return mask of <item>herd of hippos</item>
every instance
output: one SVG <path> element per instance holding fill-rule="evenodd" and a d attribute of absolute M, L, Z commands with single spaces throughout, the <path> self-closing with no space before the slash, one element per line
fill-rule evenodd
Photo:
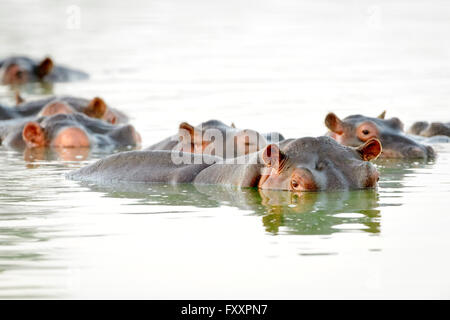
<path fill-rule="evenodd" d="M 180 124 L 177 133 L 143 150 L 116 153 L 87 166 L 67 174 L 67 178 L 90 181 L 122 181 L 152 183 L 171 183 L 216 184 L 277 190 L 288 190 L 293 192 L 375 188 L 380 175 L 370 161 L 379 158 L 423 159 L 428 160 L 435 158 L 435 151 L 430 145 L 434 143 L 450 142 L 450 123 L 439 123 L 415 122 L 406 133 L 402 121 L 397 118 L 386 119 L 384 112 L 376 118 L 355 114 L 342 119 L 330 112 L 325 118 L 325 124 L 329 131 L 324 136 L 286 139 L 278 132 L 260 133 L 254 130 L 236 128 L 234 124 L 227 125 L 220 121 L 212 120 L 193 126 L 185 122 Z M 0 105 L 0 146 L 17 150 L 26 150 L 40 148 L 117 148 L 141 145 L 141 138 L 124 113 L 106 104 L 103 99 L 96 97 L 90 100 L 71 96 L 57 96 L 25 102 L 17 92 L 15 106 Z M 25 57 L 15 56 L 0 60 L 0 77 L 2 84 L 17 87 L 28 82 L 60 82 L 87 79 L 88 75 L 84 72 L 56 65 L 49 57 L 39 61 Z"/>

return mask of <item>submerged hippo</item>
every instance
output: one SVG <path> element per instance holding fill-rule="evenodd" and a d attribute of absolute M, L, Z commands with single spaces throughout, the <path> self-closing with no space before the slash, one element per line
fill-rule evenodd
<path fill-rule="evenodd" d="M 141 139 L 139 133 L 130 125 L 113 125 L 105 122 L 98 119 L 92 118 L 80 113 L 74 113 L 70 114 L 58 114 L 46 117 L 46 116 L 39 117 L 31 121 L 27 118 L 21 119 L 16 119 L 0 122 L 0 144 L 16 149 L 44 147 L 56 147 L 73 148 L 96 147 L 104 148 L 107 147 L 120 147 L 140 145 Z"/>
<path fill-rule="evenodd" d="M 0 105 L 0 120 L 5 120 L 24 117 L 39 116 L 49 116 L 60 113 L 69 114 L 77 112 L 83 113 L 90 117 L 101 119 L 113 124 L 124 123 L 128 122 L 128 118 L 125 114 L 118 110 L 110 107 L 105 103 L 103 99 L 96 97 L 90 100 L 88 99 L 70 96 L 53 96 L 46 98 L 25 102 L 19 95 L 17 99 L 19 103 L 14 107 L 9 107 Z"/>
<path fill-rule="evenodd" d="M 215 155 L 225 158 L 232 158 L 258 151 L 267 145 L 269 140 L 275 143 L 284 139 L 282 135 L 278 133 L 262 134 L 250 129 L 237 129 L 234 124 L 230 126 L 218 120 L 210 120 L 195 127 L 185 122 L 180 124 L 178 134 L 165 139 L 164 140 L 149 147 L 145 150 L 175 150 L 187 152 Z"/>
<path fill-rule="evenodd" d="M 25 83 L 41 81 L 52 82 L 63 82 L 81 80 L 87 79 L 89 77 L 87 73 L 62 66 L 55 65 L 51 58 L 46 58 L 40 61 L 22 56 L 14 56 L 1 60 L 0 61 L 0 79 L 2 84 L 20 85 Z"/>
<path fill-rule="evenodd" d="M 397 118 L 385 119 L 385 111 L 381 115 L 376 118 L 367 117 L 362 115 L 352 115 L 347 117 L 342 120 L 333 113 L 329 113 L 325 119 L 325 124 L 330 131 L 327 134 L 342 144 L 349 146 L 357 146 L 366 141 L 373 138 L 379 139 L 383 146 L 383 152 L 381 156 L 385 158 L 412 158 L 431 159 L 435 157 L 435 153 L 432 147 L 421 143 L 413 138 L 404 133 L 404 124 Z"/>
<path fill-rule="evenodd" d="M 133 151 L 116 154 L 68 174 L 70 179 L 102 182 L 113 181 L 126 181 L 152 183 L 175 183 L 214 184 L 265 189 L 297 191 L 312 191 L 372 188 L 377 185 L 378 173 L 375 167 L 368 161 L 377 158 L 382 149 L 380 142 L 376 139 L 370 139 L 364 144 L 357 148 L 344 146 L 326 136 L 315 138 L 309 137 L 289 140 L 279 145 L 270 144 L 260 151 L 234 159 L 225 159 L 203 154 L 183 153 L 172 151 Z M 180 162 L 180 157 L 187 156 L 187 161 Z"/>
<path fill-rule="evenodd" d="M 422 122 L 416 122 L 412 125 L 408 131 L 408 133 L 425 137 L 429 137 L 442 136 L 450 137 L 450 122 L 445 123 L 441 122 L 434 122 L 430 123 L 421 121 Z"/>

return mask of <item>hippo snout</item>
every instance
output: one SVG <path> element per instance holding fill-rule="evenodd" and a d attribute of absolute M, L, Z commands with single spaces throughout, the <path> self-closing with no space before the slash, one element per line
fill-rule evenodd
<path fill-rule="evenodd" d="M 363 187 L 368 188 L 372 188 L 376 187 L 379 180 L 379 173 L 377 169 L 370 163 L 366 163 L 367 177 L 363 186 Z"/>
<path fill-rule="evenodd" d="M 405 153 L 407 158 L 427 159 L 431 159 L 435 157 L 435 153 L 433 148 L 430 146 L 422 146 L 424 147 L 419 146 L 415 146 L 407 149 Z"/>
<path fill-rule="evenodd" d="M 427 154 L 428 159 L 434 159 L 436 156 L 436 154 L 434 150 L 431 146 L 426 146 Z"/>
<path fill-rule="evenodd" d="M 118 145 L 125 145 L 123 146 L 132 145 L 138 145 L 141 143 L 141 139 L 140 135 L 135 129 L 132 125 L 124 125 L 117 129 L 113 131 L 113 132 L 110 136 L 115 140 Z"/>
<path fill-rule="evenodd" d="M 411 158 L 427 158 L 425 150 L 419 147 L 410 147 L 412 148 L 408 148 L 406 152 L 407 156 Z"/>

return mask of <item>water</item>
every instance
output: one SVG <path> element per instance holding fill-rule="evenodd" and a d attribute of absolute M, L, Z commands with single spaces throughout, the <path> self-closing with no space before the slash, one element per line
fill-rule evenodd
<path fill-rule="evenodd" d="M 121 185 L 101 186 L 66 180 L 63 174 L 105 156 L 101 153 L 57 152 L 24 154 L 0 148 L 0 298 L 450 298 L 449 255 L 450 145 L 438 145 L 439 158 L 431 162 L 377 161 L 381 176 L 379 190 L 330 193 L 311 193 L 298 197 L 286 192 L 261 192 L 257 190 L 231 190 L 217 187 Z M 0 7 L 0 57 L 21 52 L 40 58 L 49 53 L 56 61 L 88 71 L 92 76 L 90 81 L 47 86 L 29 85 L 22 94 L 28 100 L 50 93 L 103 97 L 107 102 L 128 112 L 146 147 L 174 133 L 179 122 L 188 121 L 194 124 L 213 118 L 260 131 L 280 131 L 288 137 L 316 136 L 324 133 L 323 119 L 329 110 L 343 116 L 357 112 L 375 116 L 387 108 L 387 116 L 400 116 L 407 126 L 417 120 L 449 120 L 448 108 L 450 77 L 450 5 L 445 1 L 422 2 L 346 1 L 335 4 L 329 1 L 240 1 L 112 1 L 3 1 Z M 13 92 L 7 87 L 0 87 L 0 102 L 13 103 Z"/>

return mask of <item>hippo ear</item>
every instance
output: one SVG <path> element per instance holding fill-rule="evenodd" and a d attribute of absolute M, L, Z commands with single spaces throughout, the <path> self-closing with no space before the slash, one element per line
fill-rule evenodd
<path fill-rule="evenodd" d="M 378 139 L 374 138 L 370 139 L 362 145 L 357 148 L 356 149 L 361 156 L 361 157 L 364 161 L 368 161 L 376 159 L 381 153 L 382 151 L 382 147 L 381 143 Z"/>
<path fill-rule="evenodd" d="M 87 107 L 84 108 L 83 112 L 88 116 L 94 118 L 102 118 L 105 114 L 107 110 L 107 108 L 106 104 L 103 99 L 99 98 L 100 97 L 96 97 L 90 101 Z"/>
<path fill-rule="evenodd" d="M 385 119 L 386 111 L 385 109 L 377 118 L 381 119 Z"/>
<path fill-rule="evenodd" d="M 190 141 L 193 141 L 194 137 L 195 129 L 193 126 L 186 122 L 182 122 L 179 126 L 179 137 L 182 138 L 187 138 L 189 142 Z"/>
<path fill-rule="evenodd" d="M 409 129 L 407 133 L 416 135 L 420 135 L 429 125 L 429 123 L 424 121 L 419 121 L 421 122 L 415 122 Z"/>
<path fill-rule="evenodd" d="M 326 117 L 325 120 L 325 124 L 329 130 L 333 132 L 338 134 L 342 134 L 344 131 L 343 124 L 341 120 L 333 113 L 329 113 Z"/>
<path fill-rule="evenodd" d="M 388 122 L 394 127 L 402 131 L 404 131 L 404 125 L 402 121 L 398 118 L 396 117 L 394 117 L 388 120 Z"/>
<path fill-rule="evenodd" d="M 45 59 L 41 61 L 39 65 L 37 66 L 36 71 L 37 76 L 41 79 L 43 78 L 51 72 L 53 68 L 54 64 L 52 60 L 48 57 L 45 58 Z"/>
<path fill-rule="evenodd" d="M 15 91 L 15 97 L 16 105 L 18 105 L 26 101 L 21 97 L 21 96 L 19 91 Z"/>
<path fill-rule="evenodd" d="M 117 123 L 117 119 L 116 115 L 112 115 L 108 121 L 112 124 L 116 124 Z"/>
<path fill-rule="evenodd" d="M 265 148 L 262 154 L 262 159 L 264 162 L 266 166 L 279 170 L 280 169 L 287 158 L 287 156 L 281 151 L 277 145 L 273 144 L 268 144 Z"/>
<path fill-rule="evenodd" d="M 45 146 L 46 142 L 45 134 L 43 129 L 42 128 L 39 123 L 35 122 L 28 122 L 25 126 L 22 132 L 22 136 L 27 146 L 27 147 L 31 148 L 36 147 L 41 147 Z"/>

